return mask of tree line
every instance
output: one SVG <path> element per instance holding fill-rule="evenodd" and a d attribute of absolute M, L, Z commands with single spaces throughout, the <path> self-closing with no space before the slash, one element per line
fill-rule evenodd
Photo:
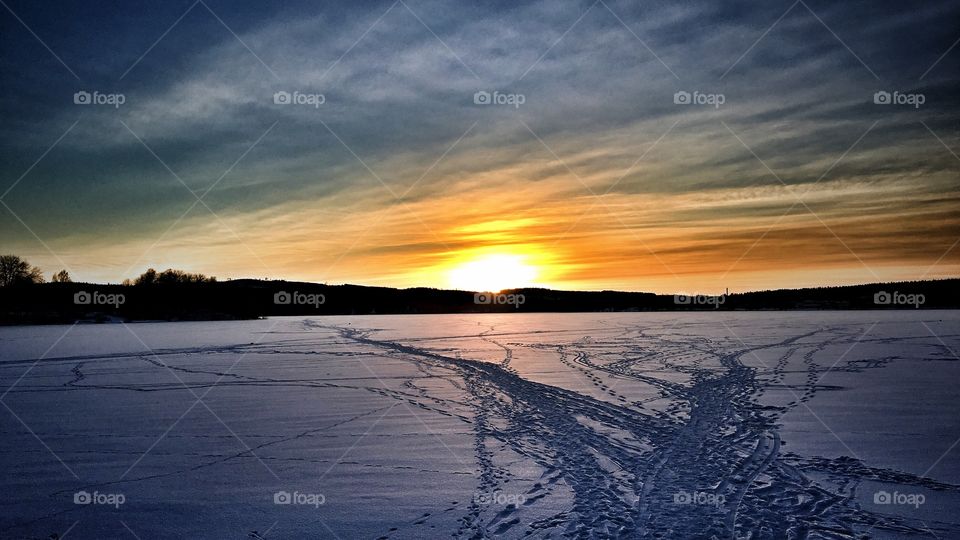
<path fill-rule="evenodd" d="M 16 255 L 0 255 L 0 287 L 22 286 L 45 283 L 45 279 L 42 270 Z M 134 279 L 126 279 L 121 283 L 126 286 L 147 286 L 190 283 L 213 283 L 217 281 L 215 276 L 207 276 L 201 273 L 192 273 L 174 269 L 167 269 L 159 272 L 151 267 Z M 50 283 L 71 283 L 72 280 L 67 270 L 63 269 L 51 274 Z"/>

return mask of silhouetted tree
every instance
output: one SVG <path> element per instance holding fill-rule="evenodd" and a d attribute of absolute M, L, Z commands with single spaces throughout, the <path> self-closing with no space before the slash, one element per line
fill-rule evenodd
<path fill-rule="evenodd" d="M 199 274 L 189 273 L 181 270 L 169 269 L 159 272 L 151 268 L 134 280 L 133 284 L 138 285 L 162 285 L 192 283 L 213 283 L 217 281 L 215 277 L 208 277 L 203 274 Z"/>
<path fill-rule="evenodd" d="M 71 283 L 72 281 L 69 274 L 67 270 L 60 270 L 60 271 L 52 275 L 51 280 L 52 283 Z"/>
<path fill-rule="evenodd" d="M 167 269 L 160 273 L 157 278 L 157 282 L 160 284 L 173 284 L 180 283 L 184 282 L 184 272 L 179 270 Z"/>
<path fill-rule="evenodd" d="M 152 267 L 135 279 L 134 284 L 140 286 L 147 286 L 156 284 L 157 280 L 157 272 Z"/>
<path fill-rule="evenodd" d="M 0 286 L 6 287 L 6 286 L 26 284 L 43 283 L 44 279 L 41 270 L 35 266 L 31 266 L 28 262 L 15 255 L 2 255 L 0 258 Z"/>

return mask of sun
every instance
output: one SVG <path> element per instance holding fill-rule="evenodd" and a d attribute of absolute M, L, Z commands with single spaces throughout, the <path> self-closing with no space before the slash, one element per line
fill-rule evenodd
<path fill-rule="evenodd" d="M 534 286 L 538 271 L 536 267 L 527 263 L 525 257 L 521 255 L 501 254 L 493 254 L 474 259 L 460 264 L 449 271 L 448 278 L 450 285 L 456 289 L 480 292 L 498 292 L 502 290 Z"/>

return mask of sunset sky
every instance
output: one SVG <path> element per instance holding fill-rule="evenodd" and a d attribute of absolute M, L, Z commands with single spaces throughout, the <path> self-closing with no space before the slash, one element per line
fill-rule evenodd
<path fill-rule="evenodd" d="M 960 217 L 959 28 L 960 6 L 955 2 L 621 2 L 610 0 L 481 3 L 410 0 L 353 3 L 184 1 L 112 3 L 3 1 L 0 10 L 0 70 L 3 74 L 0 142 L 0 252 L 19 254 L 49 274 L 66 267 L 76 281 L 119 282 L 146 269 L 171 267 L 229 278 L 250 277 L 394 286 L 485 287 L 539 285 L 557 288 L 711 292 L 960 276 Z M 74 103 L 79 92 L 123 95 L 122 105 Z M 475 103 L 485 91 L 517 104 Z M 874 103 L 879 90 L 912 102 Z M 274 102 L 277 91 L 300 97 L 303 103 Z M 686 104 L 682 92 L 712 102 Z"/>

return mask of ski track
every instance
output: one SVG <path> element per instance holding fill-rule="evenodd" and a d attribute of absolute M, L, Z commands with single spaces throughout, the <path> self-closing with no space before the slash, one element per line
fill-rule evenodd
<path fill-rule="evenodd" d="M 473 470 L 415 469 L 422 472 L 473 476 L 477 493 L 505 492 L 522 485 L 523 503 L 486 505 L 470 493 L 447 506 L 385 526 L 380 538 L 435 536 L 434 516 L 455 513 L 457 526 L 443 535 L 461 538 L 522 537 L 605 538 L 868 538 L 873 530 L 901 536 L 960 535 L 960 525 L 876 513 L 862 507 L 854 496 L 862 481 L 878 481 L 942 492 L 960 493 L 960 487 L 895 470 L 869 467 L 851 455 L 833 459 L 784 453 L 777 421 L 790 410 L 804 407 L 821 391 L 838 389 L 821 383 L 825 371 L 856 372 L 883 368 L 897 356 L 822 363 L 825 348 L 850 346 L 862 338 L 860 327 L 823 327 L 750 347 L 737 340 L 679 335 L 668 325 L 654 327 L 607 324 L 576 331 L 511 332 L 490 324 L 474 334 L 387 340 L 380 331 L 304 320 L 291 338 L 254 344 L 19 360 L 0 363 L 4 380 L 30 366 L 69 366 L 69 379 L 52 382 L 46 377 L 26 377 L 10 394 L 107 391 L 146 393 L 198 391 L 213 387 L 345 389 L 374 393 L 393 402 L 455 420 L 473 440 Z M 250 449 L 226 452 L 155 451 L 153 455 L 183 458 L 181 468 L 81 486 L 88 491 L 182 475 L 237 460 L 262 459 L 270 463 L 297 461 L 328 464 L 330 459 L 270 455 L 270 449 L 308 438 L 321 445 L 329 430 L 383 414 L 390 406 L 357 411 L 355 416 L 295 433 L 244 434 Z M 361 371 L 341 383 L 316 373 L 303 378 L 202 367 L 204 363 L 184 359 L 245 354 L 253 356 L 375 358 L 413 365 L 409 375 L 396 378 L 388 386 L 380 376 Z M 596 392 L 580 392 L 521 377 L 515 364 L 525 351 L 552 357 L 571 377 Z M 128 365 L 128 372 L 170 370 L 183 379 L 144 378 L 136 383 L 107 382 L 99 366 Z M 0 521 L 0 536 L 22 534 L 57 516 L 79 511 L 70 509 Z M 80 439 L 122 437 L 111 433 L 71 432 L 67 425 L 56 433 L 37 432 L 37 436 Z M 682 493 L 710 494 L 718 504 L 677 504 L 675 499 Z M 540 474 L 523 479 L 503 458 L 505 451 Z M 772 389 L 789 395 L 783 406 L 761 405 L 760 398 Z M 340 459 L 335 462 L 376 469 L 411 470 L 409 466 L 367 463 Z M 562 511 L 528 512 L 560 497 L 569 499 Z M 231 440 L 231 435 L 171 434 L 169 438 Z M 745 360 L 768 351 L 776 356 L 759 367 Z M 496 357 L 480 359 L 471 353 L 479 342 Z M 459 397 L 440 397 L 431 392 L 440 383 Z M 629 390 L 640 384 L 652 395 L 641 400 Z M 896 344 L 897 338 L 869 338 L 862 342 Z M 64 452 L 64 459 L 78 458 L 88 451 Z M 75 487 L 50 492 L 51 497 L 63 497 Z M 15 461 L 16 451 L 5 451 L 4 463 Z M 4 437 L 24 434 L 16 429 L 2 431 Z M 140 452 L 116 451 L 129 460 Z"/>

